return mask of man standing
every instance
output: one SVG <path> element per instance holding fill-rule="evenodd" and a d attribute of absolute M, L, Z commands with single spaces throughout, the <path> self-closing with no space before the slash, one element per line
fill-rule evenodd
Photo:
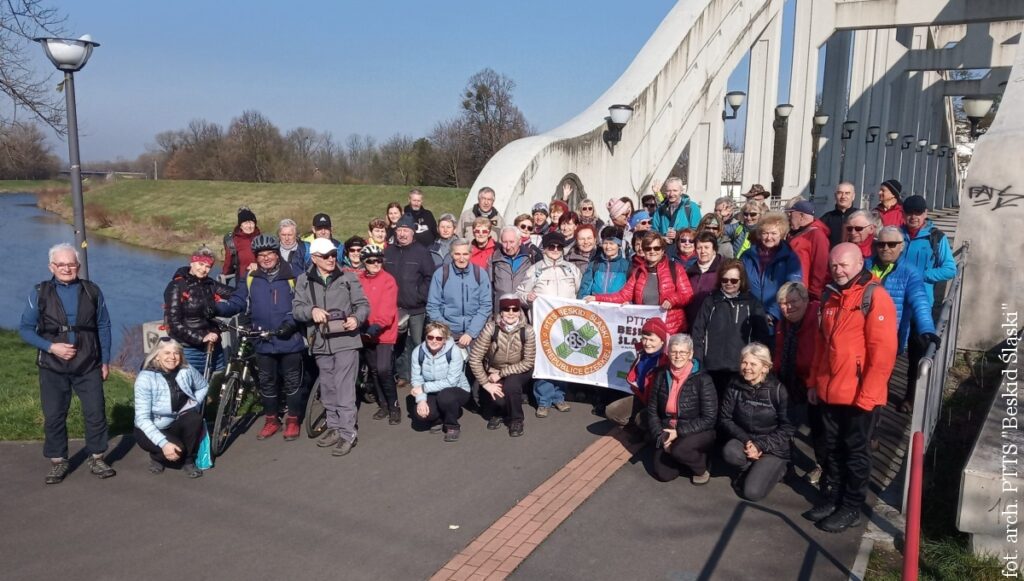
<path fill-rule="evenodd" d="M 534 262 L 531 247 L 523 244 L 518 229 L 512 226 L 505 226 L 500 233 L 500 250 L 494 253 L 491 258 L 490 265 L 493 287 L 492 303 L 496 315 L 499 307 L 499 298 L 506 294 L 514 294 L 519 286 L 525 278 L 527 270 Z"/>
<path fill-rule="evenodd" d="M 699 206 L 683 193 L 683 187 L 682 180 L 677 177 L 670 177 L 665 181 L 664 188 L 666 199 L 658 208 L 652 219 L 652 228 L 668 239 L 670 243 L 674 243 L 677 231 L 687 228 L 697 228 L 701 217 L 701 212 Z"/>
<path fill-rule="evenodd" d="M 399 318 L 404 314 L 408 315 L 407 333 L 396 362 L 399 387 L 404 387 L 409 384 L 411 372 L 411 354 L 422 341 L 425 322 L 425 313 L 431 278 L 435 269 L 434 262 L 427 248 L 420 244 L 415 243 L 415 225 L 410 216 L 404 216 L 397 224 L 395 236 L 396 243 L 388 246 L 384 251 L 384 270 L 397 281 Z"/>
<path fill-rule="evenodd" d="M 319 213 L 313 216 L 312 225 L 312 232 L 303 237 L 304 252 L 305 260 L 304 270 L 309 268 L 312 264 L 310 254 L 310 247 L 313 240 L 318 239 L 328 239 L 336 249 L 341 246 L 341 242 L 333 238 L 332 225 L 331 217 L 325 213 Z"/>
<path fill-rule="evenodd" d="M 429 291 L 426 312 L 431 321 L 442 322 L 449 326 L 452 337 L 458 346 L 466 349 L 479 334 L 491 314 L 493 300 L 490 281 L 486 270 L 470 262 L 470 243 L 462 238 L 452 243 L 451 250 L 452 262 L 434 270 Z"/>
<path fill-rule="evenodd" d="M 808 388 L 808 402 L 813 405 L 821 403 L 827 455 L 825 492 L 822 501 L 802 515 L 827 532 L 837 533 L 859 524 L 871 472 L 870 442 L 877 408 L 887 402 L 888 383 L 897 355 L 897 320 L 895 306 L 889 294 L 864 266 L 864 260 L 858 248 L 851 243 L 842 243 L 832 250 L 830 256 L 831 282 L 823 293 L 818 326 L 817 345 Z"/>
<path fill-rule="evenodd" d="M 307 246 L 298 239 L 297 232 L 297 225 L 293 220 L 285 218 L 279 223 L 278 232 L 278 237 L 280 241 L 280 255 L 283 260 L 289 264 L 293 273 L 300 273 L 305 270 L 308 264 Z"/>
<path fill-rule="evenodd" d="M 363 346 L 358 329 L 369 317 L 369 305 L 358 280 L 352 272 L 342 272 L 337 263 L 337 249 L 328 239 L 318 238 L 311 243 L 310 254 L 314 265 L 297 279 L 293 304 L 293 314 L 295 321 L 315 324 L 310 347 L 320 372 L 319 380 L 321 401 L 325 407 L 327 430 L 316 440 L 319 447 L 333 447 L 332 456 L 346 456 L 357 443 L 356 420 L 357 414 L 355 380 L 359 362 L 359 349 Z"/>
<path fill-rule="evenodd" d="M 821 222 L 829 229 L 829 235 L 830 247 L 834 247 L 843 241 L 844 231 L 844 225 L 850 214 L 854 212 L 853 203 L 856 195 L 854 185 L 849 182 L 842 182 L 837 187 L 835 193 L 835 205 L 834 209 L 827 212 L 820 218 Z"/>
<path fill-rule="evenodd" d="M 934 288 L 935 284 L 953 279 L 956 273 L 956 264 L 948 238 L 928 219 L 928 211 L 925 199 L 920 195 L 908 197 L 904 205 L 904 222 L 902 229 L 904 236 L 904 259 L 919 270 L 923 276 L 930 306 L 934 303 L 935 295 Z"/>
<path fill-rule="evenodd" d="M 49 269 L 53 277 L 36 285 L 30 293 L 28 303 L 21 317 L 19 332 L 22 339 L 39 350 L 37 360 L 45 438 L 43 453 L 52 462 L 45 480 L 46 484 L 56 484 L 62 482 L 70 470 L 68 459 L 67 416 L 73 392 L 78 395 L 84 418 L 89 471 L 100 479 L 112 477 L 117 473 L 102 459 L 108 444 L 108 434 L 103 383 L 108 378 L 111 342 L 110 320 L 102 293 L 96 284 L 77 278 L 80 265 L 77 251 L 69 243 L 54 245 L 49 251 Z"/>
<path fill-rule="evenodd" d="M 430 248 L 434 241 L 437 235 L 437 224 L 431 211 L 423 207 L 423 193 L 418 189 L 412 189 L 408 195 L 409 203 L 404 209 L 404 214 L 412 219 L 415 229 L 415 240 L 421 244 L 424 248 Z"/>
<path fill-rule="evenodd" d="M 495 193 L 493 189 L 489 187 L 482 187 L 478 193 L 478 203 L 474 205 L 471 209 L 464 211 L 461 215 L 459 221 L 459 226 L 457 231 L 462 238 L 470 241 L 473 237 L 473 223 L 475 219 L 483 217 L 489 219 L 491 223 L 492 237 L 497 237 L 497 234 L 504 225 L 503 218 L 494 206 L 495 198 Z"/>
<path fill-rule="evenodd" d="M 812 299 L 818 300 L 829 277 L 828 269 L 829 241 L 825 225 L 815 218 L 813 204 L 805 199 L 795 203 L 787 212 L 790 225 L 790 232 L 787 238 L 791 248 L 798 258 L 802 268 L 804 283 Z"/>

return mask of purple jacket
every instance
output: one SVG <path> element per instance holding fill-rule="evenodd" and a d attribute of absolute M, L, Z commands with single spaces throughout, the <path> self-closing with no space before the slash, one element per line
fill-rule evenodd
<path fill-rule="evenodd" d="M 694 294 L 690 302 L 685 308 L 687 320 L 691 322 L 695 320 L 698 313 L 705 298 L 713 293 L 718 287 L 717 283 L 718 271 L 722 261 L 721 255 L 717 255 L 706 272 L 702 273 L 696 262 L 685 270 Z"/>

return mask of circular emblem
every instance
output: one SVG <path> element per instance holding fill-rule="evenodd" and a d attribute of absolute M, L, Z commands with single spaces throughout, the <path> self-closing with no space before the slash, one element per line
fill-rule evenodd
<path fill-rule="evenodd" d="M 589 375 L 606 365 L 612 355 L 612 340 L 610 331 L 602 319 L 587 309 L 575 306 L 564 306 L 552 310 L 543 321 L 540 330 L 540 341 L 544 354 L 553 366 L 566 373 L 580 376 Z"/>

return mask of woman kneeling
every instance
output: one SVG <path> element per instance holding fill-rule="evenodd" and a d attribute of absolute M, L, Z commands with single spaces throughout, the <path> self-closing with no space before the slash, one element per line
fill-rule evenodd
<path fill-rule="evenodd" d="M 757 501 L 764 498 L 785 474 L 790 457 L 791 441 L 795 428 L 789 420 L 787 391 L 775 377 L 769 374 L 772 364 L 770 352 L 764 344 L 752 343 L 741 349 L 740 374 L 731 381 L 724 395 L 720 413 L 722 429 L 730 439 L 722 451 L 726 462 L 740 469 L 741 473 L 734 482 L 734 487 L 746 500 Z"/>
<path fill-rule="evenodd" d="M 443 426 L 446 442 L 458 441 L 460 430 L 458 419 L 470 397 L 470 386 L 464 372 L 464 357 L 461 349 L 456 348 L 447 325 L 439 322 L 431 322 L 426 325 L 424 333 L 425 341 L 413 352 L 411 378 L 413 386 L 411 393 L 416 402 L 416 416 L 432 426 L 437 423 Z"/>

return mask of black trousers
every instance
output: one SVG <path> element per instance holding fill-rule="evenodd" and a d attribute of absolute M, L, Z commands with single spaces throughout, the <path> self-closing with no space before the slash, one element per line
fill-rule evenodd
<path fill-rule="evenodd" d="M 827 458 L 824 468 L 827 484 L 830 488 L 831 500 L 845 508 L 860 509 L 865 501 L 870 478 L 872 461 L 870 443 L 874 426 L 874 418 L 878 408 L 867 411 L 852 405 L 840 405 L 820 404 L 824 429 Z"/>
<path fill-rule="evenodd" d="M 278 354 L 257 354 L 257 369 L 263 405 L 265 415 L 278 415 L 279 399 L 280 395 L 284 395 L 289 414 L 296 416 L 301 415 L 304 408 L 303 395 L 301 388 L 303 380 L 303 352 Z"/>
<path fill-rule="evenodd" d="M 197 408 L 193 408 L 180 415 L 175 421 L 160 431 L 169 441 L 177 446 L 182 450 L 181 457 L 185 463 L 194 463 L 197 455 L 203 424 L 203 419 Z M 133 433 L 134 438 L 139 447 L 150 454 L 152 459 L 165 464 L 170 463 L 164 456 L 162 449 L 149 439 L 144 432 L 135 426 Z"/>
<path fill-rule="evenodd" d="M 795 403 L 791 398 L 789 409 L 790 422 L 797 427 L 806 422 L 809 427 L 809 435 L 814 455 L 813 461 L 820 466 L 824 466 L 827 456 L 824 433 L 824 427 L 822 423 L 822 409 L 824 404 L 812 405 L 805 401 L 801 403 Z"/>
<path fill-rule="evenodd" d="M 440 419 L 445 426 L 460 427 L 458 420 L 462 412 L 462 407 L 466 405 L 470 398 L 470 393 L 458 387 L 451 387 L 427 395 L 427 402 L 429 409 L 429 415 L 423 420 L 428 423 L 432 423 Z"/>
<path fill-rule="evenodd" d="M 714 429 L 677 437 L 667 451 L 661 447 L 656 447 L 653 462 L 653 473 L 655 478 L 662 482 L 671 481 L 679 477 L 682 468 L 689 470 L 692 474 L 697 475 L 703 474 L 707 469 L 707 455 L 715 443 L 716 435 Z"/>
<path fill-rule="evenodd" d="M 60 373 L 44 368 L 38 368 L 39 376 L 41 405 L 44 418 L 44 430 L 45 438 L 43 453 L 46 458 L 68 458 L 67 417 L 73 393 L 79 397 L 84 419 L 87 452 L 91 454 L 100 454 L 106 451 L 108 444 L 108 428 L 105 409 L 105 400 L 101 370 L 98 367 L 92 371 L 78 375 Z"/>
<path fill-rule="evenodd" d="M 765 452 L 758 460 L 754 461 L 747 458 L 744 449 L 745 442 L 735 439 L 730 439 L 722 449 L 723 459 L 729 464 L 741 469 L 744 473 L 742 490 L 744 498 L 755 502 L 763 499 L 782 478 L 786 472 L 789 460 Z"/>
<path fill-rule="evenodd" d="M 377 398 L 378 405 L 383 408 L 399 407 L 396 384 L 393 368 L 393 358 L 394 344 L 374 344 L 364 347 L 364 355 L 369 371 L 370 381 L 375 391 Z"/>
<path fill-rule="evenodd" d="M 531 373 L 521 373 L 512 375 L 502 378 L 501 383 L 505 397 L 494 399 L 484 389 L 480 388 L 480 394 L 484 415 L 488 417 L 497 416 L 503 416 L 508 421 L 523 420 L 525 416 L 523 411 L 524 393 L 531 379 Z"/>

